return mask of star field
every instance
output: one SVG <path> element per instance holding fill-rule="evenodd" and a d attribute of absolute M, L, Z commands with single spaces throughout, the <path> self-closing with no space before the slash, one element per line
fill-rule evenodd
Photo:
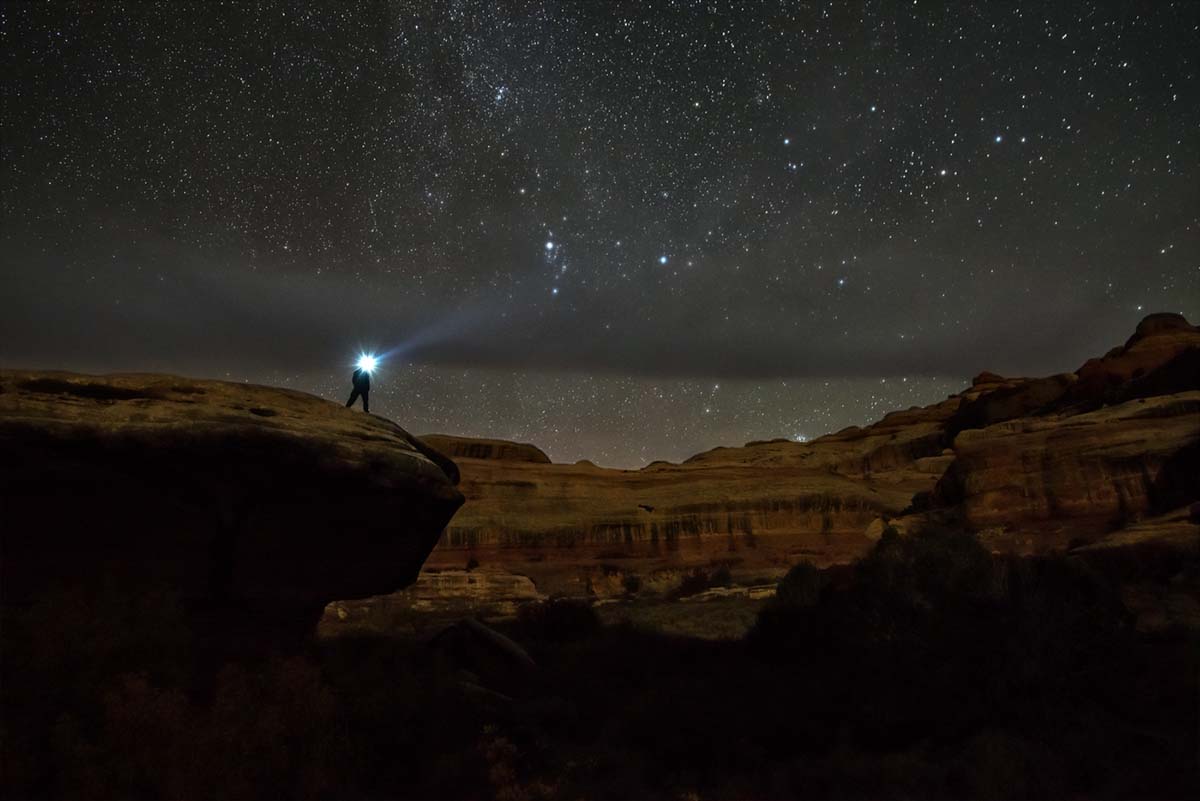
<path fill-rule="evenodd" d="M 556 457 L 628 466 L 755 438 L 813 436 L 958 390 L 979 369 L 1031 373 L 1067 370 L 1119 343 L 1150 310 L 1200 317 L 1200 3 L 820 3 L 816 2 L 498 3 L 122 3 L 0 6 L 1 181 L 0 364 L 97 370 L 148 369 L 284 383 L 337 398 L 349 391 L 345 367 L 362 346 L 387 354 L 373 407 L 412 429 L 531 439 Z"/>

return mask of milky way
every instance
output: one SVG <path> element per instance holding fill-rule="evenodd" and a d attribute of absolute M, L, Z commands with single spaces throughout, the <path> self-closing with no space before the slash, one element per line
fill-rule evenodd
<path fill-rule="evenodd" d="M 2 213 L 0 364 L 89 370 L 148 369 L 281 383 L 339 398 L 360 345 L 387 353 L 372 408 L 415 429 L 530 438 L 559 458 L 631 465 L 766 436 L 806 437 L 943 397 L 981 369 L 1031 373 L 1066 370 L 1120 342 L 1146 312 L 1165 310 L 1200 317 L 1200 3 L 487 3 L 116 3 L 0 6 Z"/>

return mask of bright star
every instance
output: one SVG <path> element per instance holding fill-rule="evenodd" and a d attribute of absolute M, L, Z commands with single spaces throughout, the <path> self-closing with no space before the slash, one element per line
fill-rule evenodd
<path fill-rule="evenodd" d="M 994 141 L 999 144 L 1002 140 L 1002 136 L 1000 135 L 996 135 Z"/>
<path fill-rule="evenodd" d="M 669 258 L 665 255 L 659 257 L 659 263 L 663 265 L 667 264 Z"/>
<path fill-rule="evenodd" d="M 550 251 L 554 249 L 555 245 L 553 241 L 547 241 L 545 244 L 545 250 Z"/>

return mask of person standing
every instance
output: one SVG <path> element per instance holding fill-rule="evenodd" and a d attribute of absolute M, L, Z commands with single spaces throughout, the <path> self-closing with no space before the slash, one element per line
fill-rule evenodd
<path fill-rule="evenodd" d="M 353 390 L 346 404 L 347 408 L 352 407 L 355 401 L 361 396 L 362 400 L 362 405 L 364 412 L 369 413 L 370 371 L 360 367 L 353 372 L 352 379 Z"/>

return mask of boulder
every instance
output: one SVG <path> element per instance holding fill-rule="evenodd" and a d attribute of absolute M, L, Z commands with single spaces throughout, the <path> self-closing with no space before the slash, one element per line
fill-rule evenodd
<path fill-rule="evenodd" d="M 455 464 L 392 422 L 293 390 L 162 375 L 90 375 L 0 370 L 0 509 L 3 515 L 0 596 L 6 609 L 22 607 L 63 589 L 105 585 L 134 600 L 166 593 L 178 601 L 184 620 L 205 647 L 260 650 L 295 647 L 309 638 L 327 602 L 392 592 L 412 583 L 448 521 L 463 502 Z"/>

